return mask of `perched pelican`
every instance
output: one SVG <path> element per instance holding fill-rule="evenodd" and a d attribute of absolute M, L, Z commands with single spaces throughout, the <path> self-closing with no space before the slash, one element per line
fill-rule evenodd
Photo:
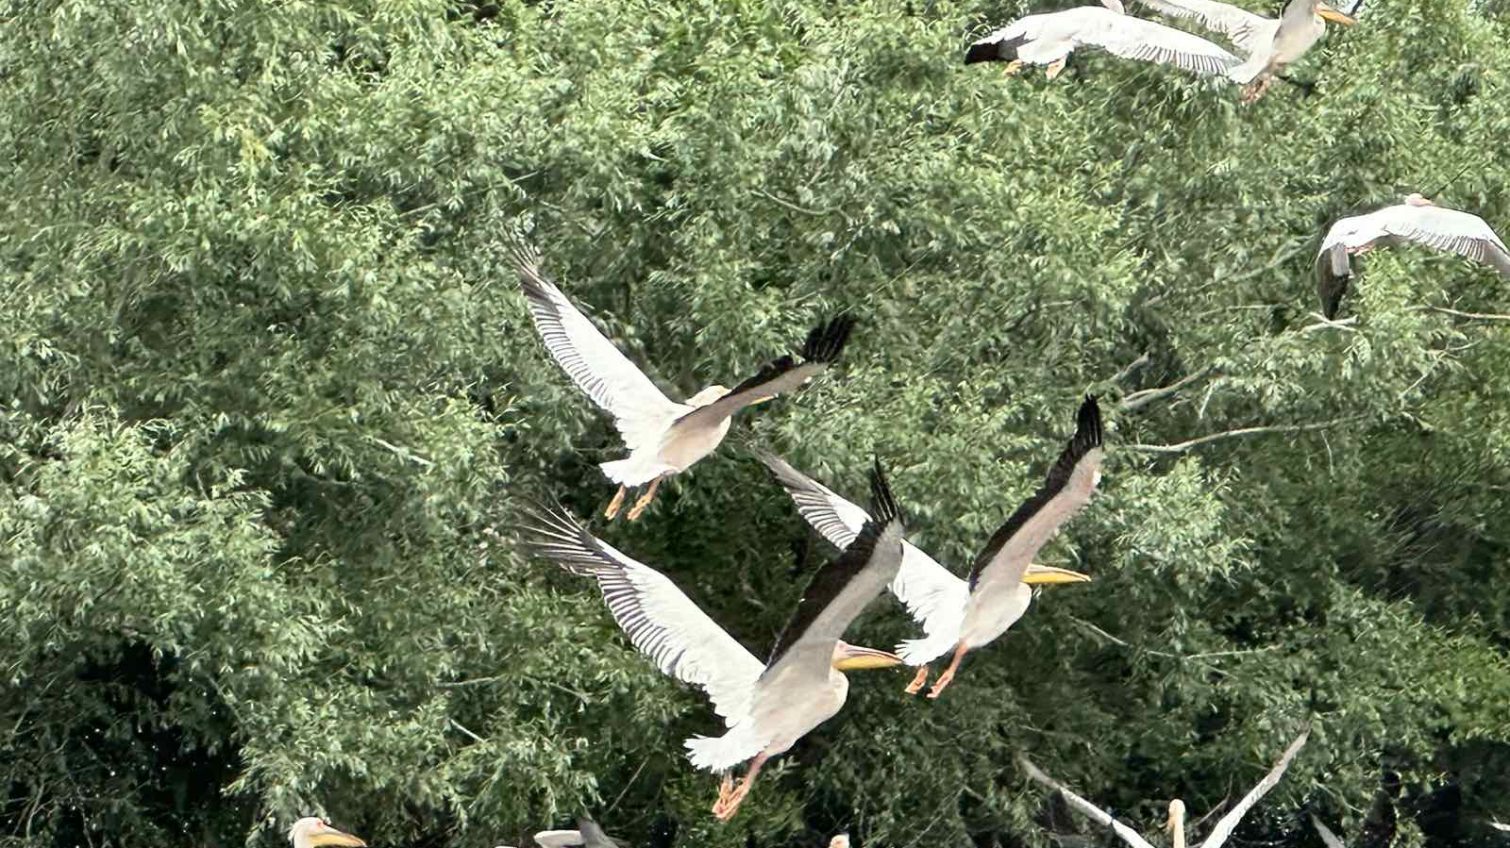
<path fill-rule="evenodd" d="M 1031 560 L 1059 528 L 1088 502 L 1100 476 L 1102 429 L 1098 403 L 1088 396 L 1079 409 L 1075 435 L 1049 473 L 1046 483 L 1001 526 L 977 557 L 968 583 L 912 544 L 903 542 L 903 563 L 890 589 L 925 631 L 925 638 L 906 641 L 896 649 L 904 663 L 920 668 L 906 691 L 915 695 L 927 681 L 930 662 L 953 651 L 953 659 L 927 696 L 936 699 L 949 684 L 965 652 L 992 642 L 1014 624 L 1030 608 L 1034 585 L 1086 582 L 1090 577 L 1073 571 L 1031 564 Z M 803 518 L 835 546 L 847 546 L 868 519 L 863 510 L 771 454 L 758 454 L 794 501 Z"/>
<path fill-rule="evenodd" d="M 1213 826 L 1200 848 L 1220 848 L 1230 837 L 1239 823 L 1252 807 L 1277 784 L 1308 738 L 1308 731 L 1304 731 L 1294 739 L 1268 773 Z M 1029 778 L 1058 792 L 1070 807 L 1110 830 L 1131 848 L 1154 848 L 1150 842 L 1130 827 L 1075 793 L 1043 772 L 1023 754 L 1018 754 L 1018 763 Z M 1166 828 L 1170 833 L 1173 848 L 1185 848 L 1185 804 L 1176 798 L 1169 804 Z"/>
<path fill-rule="evenodd" d="M 312 816 L 298 819 L 287 834 L 294 848 L 321 848 L 321 846 L 346 846 L 350 848 L 363 848 L 367 844 L 360 838 L 332 827 L 328 822 L 321 818 Z"/>
<path fill-rule="evenodd" d="M 577 819 L 578 830 L 552 830 L 537 832 L 533 838 L 541 848 L 573 848 L 578 845 L 587 848 L 625 848 L 627 843 L 607 835 L 598 824 L 585 814 Z"/>
<path fill-rule="evenodd" d="M 1171 17 L 1190 19 L 1225 36 L 1247 59 L 1227 71 L 1232 81 L 1245 86 L 1244 103 L 1260 98 L 1275 76 L 1306 53 L 1323 36 L 1328 21 L 1344 25 L 1356 24 L 1356 20 L 1319 0 L 1288 0 L 1277 20 L 1253 13 L 1236 6 L 1214 0 L 1140 0 L 1144 5 Z"/>
<path fill-rule="evenodd" d="M 1440 251 L 1451 252 L 1494 267 L 1502 275 L 1510 278 L 1510 251 L 1485 221 L 1476 215 L 1437 206 L 1417 192 L 1405 197 L 1401 204 L 1385 207 L 1370 213 L 1340 219 L 1333 224 L 1322 241 L 1316 262 L 1319 296 L 1324 316 L 1329 320 L 1335 317 L 1351 276 L 1350 256 L 1370 250 L 1382 243 L 1415 242 Z"/>
<path fill-rule="evenodd" d="M 1072 51 L 1081 46 L 1099 47 L 1123 58 L 1170 65 L 1199 74 L 1223 73 L 1240 62 L 1239 58 L 1213 43 L 1192 34 L 1151 21 L 1125 16 L 1121 0 L 1102 0 L 1106 7 L 1082 6 L 1056 12 L 1026 16 L 973 43 L 966 53 L 965 64 L 990 61 L 1008 62 L 1007 74 L 1017 74 L 1025 64 L 1047 65 L 1046 76 L 1052 80 L 1062 71 Z"/>
<path fill-rule="evenodd" d="M 612 415 L 630 453 L 627 458 L 600 464 L 604 474 L 619 486 L 605 513 L 611 519 L 619 512 L 628 489 L 649 485 L 627 516 L 635 521 L 653 499 L 662 479 L 683 471 L 718 447 L 729 429 L 732 416 L 740 410 L 801 386 L 838 358 L 853 327 L 854 319 L 842 315 L 812 329 L 803 347 L 800 362 L 789 355 L 765 364 L 758 373 L 731 389 L 718 385 L 709 386 L 681 403 L 671 401 L 596 328 L 539 269 L 534 255 L 521 248 L 514 256 L 532 317 L 551 355 L 592 400 Z"/>
<path fill-rule="evenodd" d="M 751 788 L 763 764 L 838 712 L 845 701 L 849 684 L 843 671 L 897 666 L 902 662 L 895 654 L 850 645 L 839 638 L 870 601 L 893 579 L 901 563 L 902 518 L 878 465 L 871 473 L 872 517 L 840 557 L 816 572 L 766 664 L 761 662 L 707 616 L 665 576 L 597 539 L 562 509 L 536 513 L 527 545 L 572 573 L 595 577 L 611 613 L 637 649 L 652 659 L 661 671 L 704 689 L 729 730 L 720 738 L 697 737 L 685 743 L 694 767 L 725 773 L 714 815 L 724 821 L 733 816 Z M 751 763 L 742 781 L 734 787 L 728 771 L 745 760 Z"/>

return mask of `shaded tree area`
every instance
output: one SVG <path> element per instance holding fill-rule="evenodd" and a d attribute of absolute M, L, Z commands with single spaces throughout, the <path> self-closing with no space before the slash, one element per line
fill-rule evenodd
<path fill-rule="evenodd" d="M 5 320 L 0 338 L 0 787 L 0 842 L 18 845 L 276 845 L 294 817 L 319 810 L 378 845 L 512 845 L 587 808 L 635 844 L 811 846 L 844 829 L 865 845 L 1047 845 L 1043 796 L 1013 766 L 1017 750 L 1152 833 L 1172 792 L 1206 810 L 1248 787 L 1305 720 L 1312 743 L 1232 844 L 1320 845 L 1308 815 L 1358 836 L 1387 775 L 1398 781 L 1398 846 L 1492 844 L 1486 818 L 1510 816 L 1510 523 L 1510 338 L 1501 280 L 1458 259 L 1405 250 L 1367 255 L 1341 327 L 1319 324 L 1310 265 L 1325 224 L 1416 189 L 1510 227 L 1509 31 L 1493 10 L 1446 0 L 1368 0 L 1360 26 L 1332 34 L 1293 74 L 1319 84 L 1311 97 L 1285 86 L 1245 108 L 1231 87 L 1084 51 L 1059 81 L 960 65 L 967 40 L 1029 7 L 994 0 L 457 2 L 36 1 L 11 4 L 0 40 L 0 140 L 9 160 L 0 245 Z M 847 709 L 778 761 L 731 825 L 709 817 L 717 779 L 688 768 L 681 740 L 718 729 L 701 696 L 659 676 L 620 636 L 591 585 L 516 554 L 510 533 L 522 498 L 555 496 L 586 516 L 613 494 L 595 464 L 618 456 L 617 435 L 542 350 L 508 262 L 509 234 L 523 228 L 565 290 L 671 393 L 737 379 L 843 307 L 863 319 L 841 365 L 822 381 L 740 419 L 729 445 L 668 487 L 643 521 L 602 531 L 616 546 L 663 570 L 758 656 L 767 650 L 824 549 L 740 443 L 759 443 L 857 499 L 872 455 L 886 463 L 916 542 L 962 573 L 975 549 L 1040 479 L 1088 391 L 1107 409 L 1109 450 L 1101 493 L 1041 560 L 1094 574 L 1092 585 L 1051 589 L 1006 637 L 970 659 L 940 702 L 902 697 L 906 674 L 855 674 Z M 898 605 L 884 598 L 856 628 L 855 641 L 884 647 L 913 634 Z"/>

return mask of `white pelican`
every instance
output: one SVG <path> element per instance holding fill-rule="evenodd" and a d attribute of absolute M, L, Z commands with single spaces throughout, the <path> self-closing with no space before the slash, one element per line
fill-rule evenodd
<path fill-rule="evenodd" d="M 1046 77 L 1052 80 L 1062 71 L 1072 51 L 1081 46 L 1099 47 L 1119 57 L 1169 65 L 1200 74 L 1223 73 L 1240 62 L 1239 58 L 1210 41 L 1165 25 L 1124 15 L 1121 0 L 1102 0 L 1106 7 L 1084 6 L 1056 12 L 1025 16 L 973 43 L 966 53 L 965 64 L 990 61 L 1008 62 L 1007 74 L 1016 74 L 1026 64 L 1047 65 Z"/>
<path fill-rule="evenodd" d="M 294 848 L 322 848 L 322 846 L 344 846 L 348 848 L 363 848 L 367 844 L 360 838 L 332 827 L 328 822 L 321 818 L 312 816 L 298 819 L 290 830 L 288 836 Z"/>
<path fill-rule="evenodd" d="M 732 817 L 752 786 L 763 764 L 838 712 L 846 700 L 848 682 L 843 671 L 897 666 L 902 662 L 895 654 L 851 645 L 839 639 L 848 626 L 894 577 L 901 563 L 902 519 L 878 465 L 871 473 L 873 517 L 840 557 L 816 572 L 766 664 L 760 661 L 714 622 L 662 574 L 620 552 L 587 531 L 568 513 L 560 509 L 536 513 L 527 544 L 568 571 L 595 578 L 613 616 L 635 647 L 652 659 L 661 671 L 704 689 L 728 728 L 724 736 L 688 739 L 689 758 L 696 768 L 725 773 L 714 815 L 723 821 Z M 735 788 L 727 771 L 744 761 L 751 761 L 743 780 Z"/>
<path fill-rule="evenodd" d="M 1247 59 L 1228 70 L 1229 79 L 1246 87 L 1243 102 L 1253 102 L 1266 91 L 1273 78 L 1306 53 L 1324 34 L 1328 21 L 1344 25 L 1356 24 L 1355 19 L 1319 0 L 1288 0 L 1278 20 L 1253 13 L 1234 5 L 1213 0 L 1140 0 L 1144 5 L 1171 17 L 1190 19 L 1225 36 Z"/>
<path fill-rule="evenodd" d="M 1252 807 L 1277 784 L 1308 738 L 1308 731 L 1304 731 L 1294 739 L 1268 773 L 1213 826 L 1200 848 L 1220 848 L 1230 837 L 1239 823 Z M 1072 808 L 1110 830 L 1131 848 L 1153 848 L 1152 844 L 1130 827 L 1075 793 L 1043 772 L 1024 755 L 1018 754 L 1018 763 L 1029 778 L 1058 792 Z M 1172 848 L 1185 848 L 1185 804 L 1176 798 L 1169 803 L 1166 829 L 1171 833 Z"/>
<path fill-rule="evenodd" d="M 1405 197 L 1401 204 L 1385 207 L 1370 213 L 1338 219 L 1323 238 L 1316 260 L 1318 291 L 1324 317 L 1330 320 L 1335 317 L 1351 276 L 1350 256 L 1368 251 L 1382 243 L 1414 242 L 1441 251 L 1451 252 L 1491 266 L 1503 276 L 1510 277 L 1510 251 L 1488 224 L 1476 215 L 1437 206 L 1417 192 Z"/>
<path fill-rule="evenodd" d="M 896 648 L 904 663 L 920 668 L 906 691 L 914 695 L 927 681 L 930 662 L 953 651 L 953 659 L 927 696 L 936 699 L 951 681 L 965 652 L 992 642 L 1020 619 L 1032 603 L 1033 586 L 1090 581 L 1089 577 L 1074 571 L 1031 564 L 1031 560 L 1059 528 L 1087 503 L 1100 477 L 1102 430 L 1098 403 L 1088 396 L 1078 411 L 1076 433 L 1049 473 L 1046 483 L 1001 526 L 977 557 L 969 582 L 956 576 L 923 551 L 904 541 L 902 565 L 890 589 L 924 630 L 925 638 L 906 641 Z M 836 547 L 848 545 L 868 518 L 863 510 L 771 454 L 759 453 L 805 519 Z"/>
<path fill-rule="evenodd" d="M 627 516 L 635 521 L 653 499 L 662 479 L 683 471 L 718 447 L 729 429 L 732 416 L 741 409 L 795 389 L 826 369 L 840 354 L 854 325 L 854 319 L 842 315 L 812 329 L 803 345 L 800 362 L 789 355 L 765 364 L 758 373 L 731 389 L 713 384 L 680 403 L 671 401 L 594 326 L 539 269 L 534 255 L 521 248 L 514 255 L 531 315 L 550 353 L 584 393 L 612 415 L 631 455 L 624 459 L 602 463 L 601 470 L 619 488 L 604 514 L 611 519 L 619 512 L 628 489 L 649 485 Z"/>
<path fill-rule="evenodd" d="M 550 830 L 538 832 L 532 837 L 541 848 L 573 848 L 578 845 L 587 848 L 623 848 L 628 844 L 621 840 L 608 836 L 597 823 L 587 816 L 580 816 L 577 821 L 578 828 L 574 830 Z"/>

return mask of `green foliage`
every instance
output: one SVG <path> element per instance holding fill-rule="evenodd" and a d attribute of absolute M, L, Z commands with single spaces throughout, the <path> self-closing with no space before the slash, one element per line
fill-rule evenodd
<path fill-rule="evenodd" d="M 1333 34 L 1293 72 L 1320 85 L 1310 98 L 1283 86 L 1246 108 L 1229 87 L 1085 51 L 1056 83 L 959 64 L 971 36 L 1028 8 L 1020 3 L 783 0 L 779 2 L 211 2 L 36 0 L 11 5 L 0 42 L 0 140 L 9 157 L 0 227 L 0 553 L 0 782 L 0 842 L 19 845 L 280 844 L 293 817 L 320 810 L 378 844 L 512 845 L 587 808 L 638 845 L 673 824 L 680 845 L 817 845 L 844 828 L 873 845 L 1046 843 L 1032 816 L 1044 799 L 1011 765 L 1016 751 L 1151 831 L 1174 794 L 1202 811 L 1251 783 L 1307 719 L 1314 740 L 1239 838 L 1312 843 L 1302 805 L 1354 833 L 1385 767 L 1404 775 L 1406 817 L 1460 791 L 1459 817 L 1409 823 L 1403 845 L 1477 838 L 1510 786 L 1510 597 L 1498 589 L 1510 576 L 1510 338 L 1504 323 L 1462 315 L 1499 312 L 1502 282 L 1467 262 L 1408 250 L 1370 254 L 1346 308 L 1356 324 L 1317 327 L 1310 260 L 1322 226 L 1415 189 L 1510 227 L 1507 25 L 1488 8 L 1438 0 L 1369 0 L 1360 26 Z M 872 453 L 887 462 L 916 541 L 958 569 L 1041 476 L 1085 391 L 1102 394 L 1111 442 L 1101 495 L 1042 558 L 1094 573 L 1090 586 L 1053 589 L 937 703 L 902 698 L 900 675 L 855 674 L 849 707 L 772 767 L 732 826 L 708 816 L 716 779 L 687 767 L 681 740 L 718 729 L 700 697 L 655 673 L 618 635 L 591 586 L 519 556 L 510 535 L 522 498 L 558 496 L 588 515 L 612 493 L 594 465 L 619 454 L 612 428 L 547 358 L 529 322 L 507 261 L 508 233 L 527 227 L 553 277 L 671 392 L 737 379 L 841 307 L 865 320 L 835 374 L 740 420 L 731 444 L 671 485 L 643 522 L 605 531 L 618 546 L 663 570 L 757 654 L 766 650 L 824 550 L 738 442 L 762 442 L 842 492 L 859 496 Z M 853 638 L 882 647 L 913 633 L 895 603 L 880 601 Z"/>

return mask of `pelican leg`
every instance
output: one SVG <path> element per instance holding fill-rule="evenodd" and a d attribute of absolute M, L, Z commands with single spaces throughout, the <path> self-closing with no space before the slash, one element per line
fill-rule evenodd
<path fill-rule="evenodd" d="M 655 497 L 657 490 L 662 478 L 657 476 L 651 482 L 646 492 L 637 500 L 627 516 L 628 520 L 633 521 L 637 520 Z"/>
<path fill-rule="evenodd" d="M 727 821 L 734 816 L 753 785 L 767 757 L 764 752 L 755 757 L 745 775 L 728 796 L 727 801 L 721 796 L 719 803 L 714 806 L 713 814 L 721 821 Z"/>
<path fill-rule="evenodd" d="M 961 641 L 957 646 L 954 654 L 948 667 L 936 680 L 934 685 L 927 695 L 928 699 L 937 699 L 945 688 L 951 683 L 958 668 L 967 650 L 965 643 Z"/>
<path fill-rule="evenodd" d="M 925 685 L 930 672 L 929 666 L 925 664 L 920 666 L 914 678 L 905 689 L 905 694 L 912 695 L 916 695 Z"/>
<path fill-rule="evenodd" d="M 1272 83 L 1272 77 L 1265 76 L 1244 87 L 1242 93 L 1241 102 L 1244 104 L 1250 104 L 1263 97 Z"/>
<path fill-rule="evenodd" d="M 1046 69 L 1045 75 L 1048 80 L 1053 80 L 1064 70 L 1067 57 L 1062 57 L 1050 63 Z"/>
<path fill-rule="evenodd" d="M 1009 77 L 1018 75 L 1022 70 L 1024 66 L 1024 62 L 1019 59 L 1012 61 L 1005 66 L 1004 71 L 1004 75 Z"/>
<path fill-rule="evenodd" d="M 720 785 L 719 794 L 712 811 L 716 817 L 721 815 L 722 811 L 726 808 L 733 793 L 734 787 L 731 773 L 726 771 L 723 775 Z"/>
<path fill-rule="evenodd" d="M 615 495 L 605 510 L 604 516 L 609 520 L 614 519 L 622 507 L 626 494 L 626 486 L 620 485 Z"/>

